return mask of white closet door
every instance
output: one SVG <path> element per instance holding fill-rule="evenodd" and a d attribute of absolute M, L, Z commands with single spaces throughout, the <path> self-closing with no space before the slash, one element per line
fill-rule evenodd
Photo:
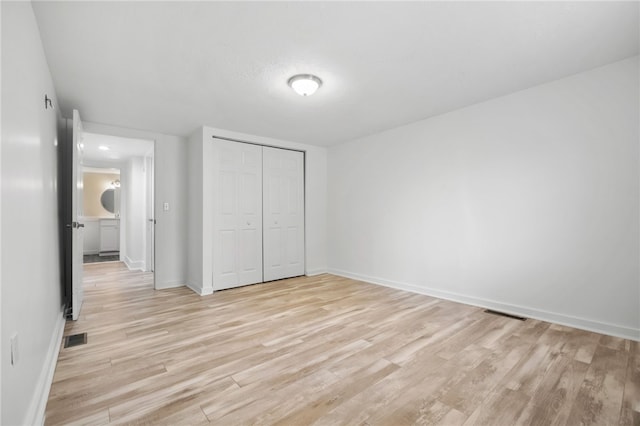
<path fill-rule="evenodd" d="M 214 148 L 216 167 L 214 173 L 214 210 L 213 289 L 222 289 L 263 282 L 262 253 L 262 147 L 254 145 L 215 139 Z"/>
<path fill-rule="evenodd" d="M 303 153 L 289 150 L 263 147 L 263 194 L 264 242 L 263 246 L 264 266 L 264 281 L 268 281 L 302 275 L 304 274 L 304 184 Z"/>

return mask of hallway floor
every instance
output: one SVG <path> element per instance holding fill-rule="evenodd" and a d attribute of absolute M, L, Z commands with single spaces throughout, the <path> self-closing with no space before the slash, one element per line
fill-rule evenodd
<path fill-rule="evenodd" d="M 86 264 L 93 263 L 110 262 L 119 261 L 120 256 L 118 252 L 115 254 L 103 255 L 95 254 L 83 255 L 83 263 Z"/>

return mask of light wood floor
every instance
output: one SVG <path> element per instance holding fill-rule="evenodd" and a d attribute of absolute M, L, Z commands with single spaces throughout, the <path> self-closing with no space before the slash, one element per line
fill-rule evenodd
<path fill-rule="evenodd" d="M 65 335 L 88 331 L 88 344 L 61 350 L 46 412 L 46 424 L 77 424 L 135 423 L 185 425 L 214 424 L 350 425 L 457 424 L 503 425 L 524 424 L 640 425 L 640 343 L 531 320 L 524 322 L 483 313 L 481 309 L 332 276 L 304 277 L 229 290 L 201 297 L 184 288 L 154 292 L 149 274 L 128 271 L 121 263 L 86 265 L 85 300 L 80 320 L 68 323 Z"/>

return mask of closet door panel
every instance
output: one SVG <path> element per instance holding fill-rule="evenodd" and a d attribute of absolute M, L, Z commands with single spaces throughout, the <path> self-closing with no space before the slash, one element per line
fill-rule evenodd
<path fill-rule="evenodd" d="M 286 246 L 287 252 L 285 257 L 288 265 L 299 265 L 302 263 L 302 259 L 300 257 L 301 251 L 299 245 L 300 236 L 301 230 L 297 227 L 289 227 L 287 230 L 287 242 Z"/>
<path fill-rule="evenodd" d="M 218 234 L 222 254 L 220 264 L 220 272 L 222 276 L 231 276 L 235 275 L 235 260 L 236 246 L 235 242 L 236 238 L 235 234 L 235 230 L 229 230 L 221 229 Z M 234 277 L 231 278 L 233 281 Z"/>
<path fill-rule="evenodd" d="M 237 282 L 236 263 L 235 255 L 237 251 L 236 237 L 237 231 L 235 224 L 235 207 L 237 203 L 236 185 L 237 175 L 234 169 L 236 166 L 231 155 L 234 154 L 225 148 L 221 156 L 221 160 L 218 183 L 218 199 L 216 204 L 219 210 L 217 217 L 217 224 L 214 234 L 214 283 L 221 285 L 223 289 L 229 286 L 235 286 Z M 215 280 L 216 271 L 218 276 Z"/>
<path fill-rule="evenodd" d="M 221 140 L 214 140 L 215 169 L 214 176 L 218 183 L 213 186 L 218 189 L 214 195 L 214 240 L 213 279 L 214 289 L 221 289 L 262 282 L 262 150 L 260 146 Z"/>
<path fill-rule="evenodd" d="M 239 264 L 239 281 L 241 285 L 263 282 L 262 265 L 262 180 L 261 147 L 247 144 L 241 144 L 243 148 L 241 160 L 243 172 L 241 176 L 239 192 L 240 196 L 239 217 L 239 228 L 241 232 L 241 239 L 240 250 L 238 254 Z"/>
<path fill-rule="evenodd" d="M 295 151 L 273 148 L 263 147 L 263 176 L 264 182 L 263 193 L 264 215 L 263 219 L 264 237 L 263 251 L 264 263 L 264 280 L 268 281 L 295 276 L 304 275 L 304 186 L 303 153 Z"/>

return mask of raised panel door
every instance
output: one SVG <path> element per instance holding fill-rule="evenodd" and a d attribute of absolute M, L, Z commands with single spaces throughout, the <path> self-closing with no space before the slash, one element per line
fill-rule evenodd
<path fill-rule="evenodd" d="M 217 290 L 262 282 L 262 151 L 260 146 L 222 140 L 214 139 L 214 183 L 213 280 L 213 288 Z"/>
<path fill-rule="evenodd" d="M 263 147 L 263 201 L 265 208 L 263 218 L 264 237 L 263 250 L 264 281 L 268 281 L 302 275 L 304 274 L 304 154 L 301 152 L 268 147 Z"/>

